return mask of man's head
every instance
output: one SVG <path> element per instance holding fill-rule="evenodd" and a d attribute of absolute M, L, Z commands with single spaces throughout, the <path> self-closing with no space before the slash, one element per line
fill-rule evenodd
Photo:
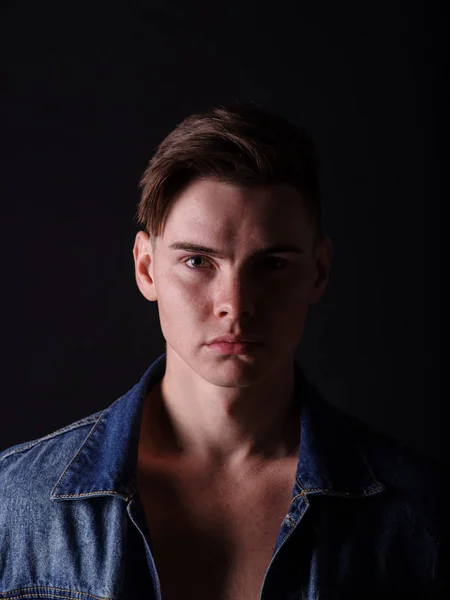
<path fill-rule="evenodd" d="M 319 186 L 313 146 L 306 132 L 254 105 L 234 105 L 211 110 L 188 117 L 161 143 L 142 178 L 142 194 L 137 217 L 144 230 L 137 233 L 134 251 L 137 285 L 148 301 L 157 301 L 162 331 L 167 343 L 168 356 L 172 352 L 206 380 L 227 387 L 252 385 L 293 359 L 294 351 L 301 338 L 309 305 L 318 301 L 323 293 L 327 282 L 331 257 L 331 242 L 322 232 Z M 207 345 L 214 338 L 229 333 L 260 342 L 241 355 L 218 354 Z M 204 249 L 182 248 L 181 244 L 199 245 Z M 272 247 L 268 254 L 257 253 Z"/>

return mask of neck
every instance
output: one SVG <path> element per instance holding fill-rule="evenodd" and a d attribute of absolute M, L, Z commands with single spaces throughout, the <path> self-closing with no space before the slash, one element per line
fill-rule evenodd
<path fill-rule="evenodd" d="M 298 403 L 295 398 L 295 388 L 293 360 L 255 385 L 238 388 L 214 385 L 197 374 L 177 356 L 173 361 L 167 360 L 165 376 L 148 393 L 144 405 L 140 439 L 140 453 L 158 460 L 184 462 L 231 470 L 241 469 L 243 465 L 266 463 L 298 454 L 300 428 Z"/>

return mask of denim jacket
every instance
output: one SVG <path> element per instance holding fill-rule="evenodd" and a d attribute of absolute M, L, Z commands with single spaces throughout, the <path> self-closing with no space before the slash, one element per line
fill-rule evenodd
<path fill-rule="evenodd" d="M 296 397 L 301 404 L 299 457 L 292 495 L 261 589 L 260 600 L 314 600 L 332 598 L 450 598 L 449 569 L 449 509 L 444 510 L 449 468 L 430 458 L 426 458 L 377 432 L 323 400 L 294 361 Z M 0 598 L 17 599 L 125 600 L 141 598 L 163 600 L 137 483 L 137 453 L 144 395 L 165 373 L 166 355 L 162 354 L 147 370 L 138 383 L 109 407 L 39 439 L 11 447 L 0 454 Z M 191 600 L 180 580 L 180 599 Z"/>

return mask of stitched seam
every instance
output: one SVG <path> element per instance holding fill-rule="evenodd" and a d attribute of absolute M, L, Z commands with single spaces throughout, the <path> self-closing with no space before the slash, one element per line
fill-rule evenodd
<path fill-rule="evenodd" d="M 365 490 L 360 493 L 340 492 L 339 491 L 335 492 L 331 490 L 320 488 L 320 487 L 304 489 L 291 500 L 291 503 L 295 501 L 300 495 L 306 501 L 306 495 L 311 492 L 322 491 L 324 495 L 333 496 L 337 496 L 347 498 L 359 498 L 373 495 L 377 492 L 383 490 L 385 486 L 384 486 L 374 479 L 377 484 L 377 487 L 371 490 Z"/>
<path fill-rule="evenodd" d="M 36 594 L 38 594 L 38 597 L 44 598 L 57 598 L 69 600 L 80 600 L 80 596 L 76 596 L 78 597 L 64 595 L 64 596 L 58 594 L 54 594 L 50 592 L 42 592 L 45 595 L 41 595 L 41 592 L 37 592 L 30 594 L 23 594 L 12 596 L 4 596 L 3 593 L 0 597 L 4 598 L 7 600 L 14 600 L 22 598 L 36 598 Z M 86 595 L 95 598 L 100 598 L 80 592 L 78 593 L 82 595 L 81 598 L 85 597 Z M 110 599 L 102 598 L 99 600 L 112 600 Z"/>
<path fill-rule="evenodd" d="M 93 595 L 86 592 L 76 592 L 78 591 L 63 588 L 43 586 L 31 586 L 27 587 L 12 589 L 7 592 L 0 592 L 0 597 L 11 599 L 16 598 L 30 597 L 28 595 L 20 594 L 20 596 L 6 596 L 6 594 L 23 591 L 28 592 L 36 591 L 39 593 L 44 592 L 51 595 L 52 598 L 68 598 L 67 596 L 55 595 L 51 593 L 54 591 L 67 592 L 71 594 L 75 594 L 85 596 L 92 598 L 96 600 L 111 600 L 113 599 Z"/>
<path fill-rule="evenodd" d="M 24 598 L 59 598 L 69 600 L 80 600 L 80 598 L 77 598 L 68 596 L 64 596 L 48 593 L 50 592 L 44 592 L 45 596 L 41 596 L 41 592 L 37 592 L 31 595 L 29 594 L 21 594 L 18 596 L 4 596 L 3 593 L 0 597 L 5 598 L 7 599 L 5 600 L 14 600 Z M 38 594 L 38 596 L 35 595 Z"/>
<path fill-rule="evenodd" d="M 373 479 L 376 483 L 378 487 L 377 489 L 383 489 L 387 486 L 385 486 L 380 482 L 378 480 L 375 476 L 375 475 L 365 455 L 361 450 L 360 454 L 368 469 Z"/>
<path fill-rule="evenodd" d="M 97 420 L 98 421 L 105 411 L 101 411 L 101 412 L 76 422 L 71 425 L 65 426 L 47 435 L 32 441 L 12 450 L 9 452 L 7 452 L 0 457 L 0 461 L 1 460 L 26 450 L 35 446 L 45 441 L 52 439 L 57 436 L 66 433 L 93 423 Z"/>
<path fill-rule="evenodd" d="M 74 461 L 77 459 L 87 442 L 93 434 L 98 426 L 100 421 L 100 416 L 99 418 L 92 429 L 91 430 L 88 436 L 84 441 L 82 445 L 75 456 L 69 463 L 61 475 L 58 481 L 54 487 L 52 493 L 53 494 L 55 489 L 59 486 L 67 471 Z"/>
<path fill-rule="evenodd" d="M 69 594 L 80 594 L 83 596 L 89 596 L 89 598 L 95 598 L 95 600 L 111 600 L 111 598 L 106 598 L 103 596 L 95 596 L 86 592 L 78 592 L 74 590 L 69 590 L 65 588 L 51 587 L 43 585 L 35 585 L 22 588 L 16 588 L 7 592 L 0 592 L 1 596 L 6 597 L 5 594 L 9 594 L 13 592 L 29 591 L 30 592 L 40 590 L 42 591 L 38 593 L 47 592 L 52 593 L 54 590 L 58 592 L 69 592 Z M 25 596 L 22 594 L 19 596 L 8 596 L 8 598 L 22 598 Z M 63 598 L 67 598 L 67 596 L 51 596 L 54 597 Z"/>
<path fill-rule="evenodd" d="M 78 494 L 55 494 L 54 497 L 60 498 L 81 497 L 91 496 L 98 495 L 102 495 L 107 493 L 114 494 L 120 496 L 124 496 L 124 494 L 122 494 L 114 490 L 102 490 L 94 492 L 89 492 Z"/>

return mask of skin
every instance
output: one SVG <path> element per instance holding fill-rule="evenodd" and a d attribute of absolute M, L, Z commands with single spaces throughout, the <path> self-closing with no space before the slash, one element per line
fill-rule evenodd
<path fill-rule="evenodd" d="M 163 232 L 152 244 L 148 235 L 142 231 L 137 234 L 133 250 L 136 281 L 141 293 L 149 302 L 157 302 L 162 332 L 166 342 L 167 363 L 164 378 L 148 392 L 144 406 L 139 445 L 140 460 L 158 460 L 173 464 L 182 460 L 210 470 L 241 474 L 253 471 L 270 460 L 297 455 L 299 442 L 298 407 L 293 401 L 294 387 L 293 370 L 294 352 L 301 340 L 309 307 L 322 298 L 329 276 L 332 251 L 331 241 L 327 236 L 315 243 L 315 233 L 303 207 L 301 196 L 294 188 L 284 185 L 255 188 L 240 187 L 209 179 L 198 179 L 187 186 L 179 195 L 172 206 Z M 261 343 L 243 355 L 225 355 L 214 352 L 207 344 L 214 338 L 228 333 L 244 335 Z M 254 259 L 249 256 L 256 250 L 280 243 L 290 243 L 301 247 L 302 254 L 285 252 Z M 185 240 L 220 250 L 222 257 L 168 248 L 173 244 Z"/>

